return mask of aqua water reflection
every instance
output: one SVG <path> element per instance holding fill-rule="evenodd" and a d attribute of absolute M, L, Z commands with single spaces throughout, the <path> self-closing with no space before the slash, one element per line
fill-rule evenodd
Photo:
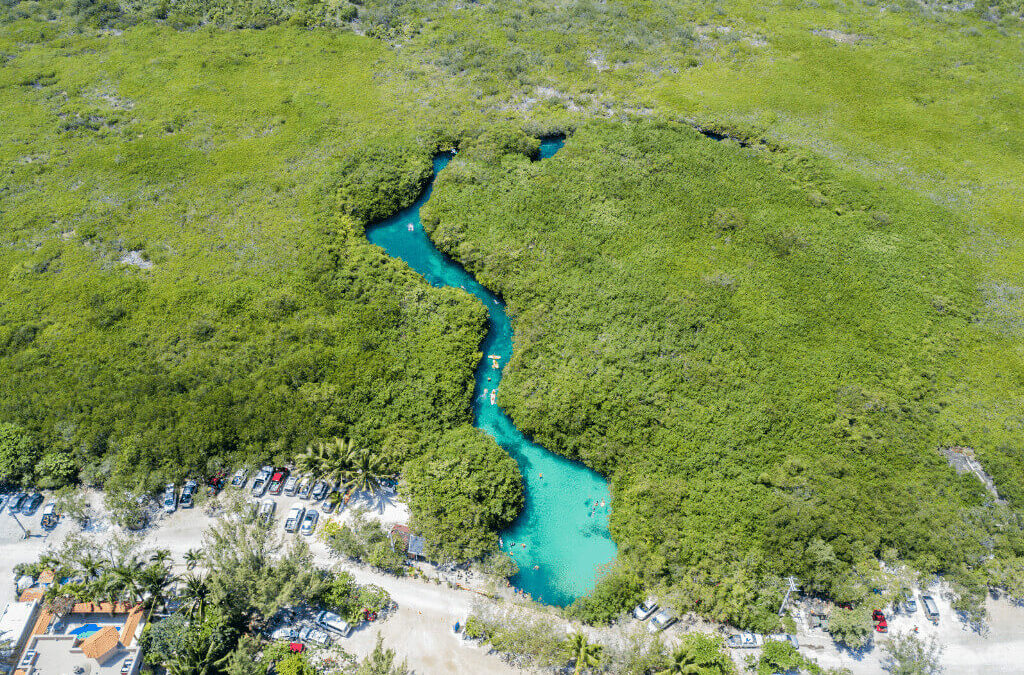
<path fill-rule="evenodd" d="M 600 568 L 615 558 L 616 548 L 608 533 L 609 491 L 603 478 L 583 465 L 549 452 L 523 435 L 494 401 L 505 365 L 512 354 L 513 332 L 504 304 L 457 263 L 437 250 L 425 232 L 419 218 L 420 207 L 430 198 L 432 184 L 413 205 L 367 230 L 367 238 L 393 257 L 401 258 L 433 285 L 463 288 L 483 302 L 489 313 L 489 328 L 481 347 L 484 357 L 476 370 L 473 412 L 475 425 L 490 434 L 518 462 L 525 482 L 526 506 L 515 522 L 502 533 L 503 548 L 514 557 L 521 571 L 513 580 L 514 586 L 549 604 L 564 605 L 592 590 Z M 551 157 L 562 147 L 562 140 L 548 139 L 542 143 L 541 158 Z M 435 177 L 449 162 L 450 156 L 440 156 L 434 160 Z"/>

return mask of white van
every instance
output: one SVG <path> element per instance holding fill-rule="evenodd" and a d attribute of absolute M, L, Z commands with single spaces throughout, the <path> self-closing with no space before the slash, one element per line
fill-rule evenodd
<path fill-rule="evenodd" d="M 323 611 L 316 619 L 317 624 L 329 630 L 337 633 L 344 637 L 348 637 L 352 631 L 352 627 L 347 622 L 343 620 L 341 616 L 333 612 Z"/>

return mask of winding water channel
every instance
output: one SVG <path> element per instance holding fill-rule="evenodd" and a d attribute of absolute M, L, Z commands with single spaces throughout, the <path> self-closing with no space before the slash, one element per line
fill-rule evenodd
<path fill-rule="evenodd" d="M 525 437 L 493 399 L 512 351 L 513 331 L 505 307 L 493 293 L 478 283 L 463 267 L 436 249 L 420 222 L 420 208 L 430 198 L 433 182 L 414 204 L 367 230 L 367 238 L 393 257 L 402 259 L 434 286 L 451 286 L 464 289 L 482 301 L 489 314 L 488 332 L 480 348 L 484 355 L 476 370 L 473 411 L 474 424 L 489 434 L 517 461 L 523 476 L 527 505 L 514 523 L 502 533 L 503 549 L 512 555 L 521 569 L 512 584 L 546 604 L 565 605 L 592 590 L 601 567 L 613 561 L 617 549 L 608 532 L 610 496 L 605 479 L 583 465 L 550 452 Z M 563 140 L 545 140 L 541 147 L 541 158 L 550 158 L 561 148 Z M 447 154 L 434 159 L 434 178 L 451 161 Z"/>

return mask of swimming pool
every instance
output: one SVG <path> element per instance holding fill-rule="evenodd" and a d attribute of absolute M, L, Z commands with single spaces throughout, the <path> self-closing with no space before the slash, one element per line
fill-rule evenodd
<path fill-rule="evenodd" d="M 84 639 L 99 631 L 101 627 L 97 624 L 91 623 L 77 627 L 69 632 L 69 634 L 75 635 L 80 639 Z"/>

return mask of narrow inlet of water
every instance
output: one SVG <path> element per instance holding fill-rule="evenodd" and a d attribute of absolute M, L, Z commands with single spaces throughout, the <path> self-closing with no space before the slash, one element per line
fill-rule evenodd
<path fill-rule="evenodd" d="M 492 436 L 516 460 L 523 475 L 526 505 L 517 520 L 501 534 L 503 549 L 513 557 L 521 570 L 512 580 L 515 587 L 544 603 L 563 606 L 592 590 L 601 569 L 615 559 L 617 549 L 608 532 L 610 496 L 606 480 L 583 465 L 550 452 L 523 436 L 496 402 L 496 393 L 513 348 L 513 331 L 503 303 L 456 262 L 436 249 L 424 230 L 418 214 L 432 192 L 433 180 L 420 198 L 408 208 L 367 229 L 367 239 L 393 257 L 402 259 L 434 286 L 451 286 L 463 289 L 483 302 L 489 314 L 488 330 L 480 348 L 484 355 L 476 370 L 473 411 L 474 424 Z M 541 159 L 551 158 L 563 146 L 563 139 L 544 139 L 541 148 Z M 444 155 L 434 159 L 434 178 L 446 166 L 452 157 Z"/>

